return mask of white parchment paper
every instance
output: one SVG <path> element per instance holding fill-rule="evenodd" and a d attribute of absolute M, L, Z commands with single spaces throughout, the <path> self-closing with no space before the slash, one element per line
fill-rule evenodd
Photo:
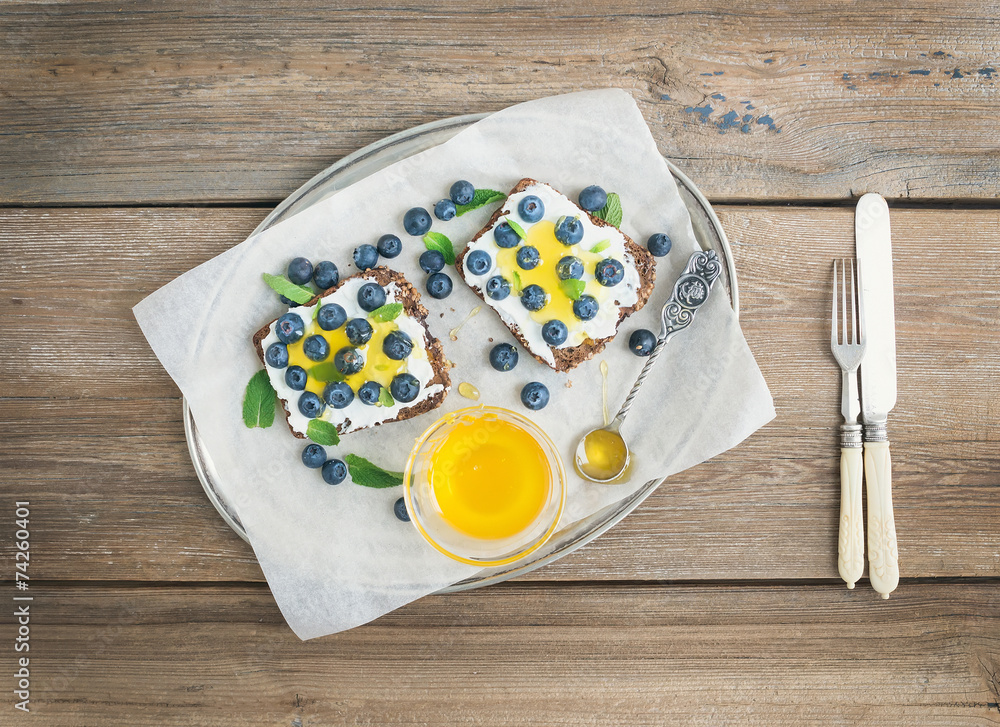
<path fill-rule="evenodd" d="M 696 244 L 689 216 L 666 165 L 633 99 L 622 90 L 601 90 L 547 98 L 514 106 L 484 119 L 447 142 L 379 171 L 181 276 L 140 302 L 133 311 L 153 350 L 188 399 L 206 447 L 245 528 L 278 605 L 291 628 L 303 640 L 351 628 L 476 572 L 475 568 L 448 559 L 426 544 L 412 526 L 398 521 L 391 510 L 402 489 L 372 490 L 346 482 L 332 488 L 299 461 L 304 441 L 293 438 L 280 417 L 270 429 L 245 429 L 240 413 L 244 386 L 260 365 L 250 342 L 254 331 L 284 311 L 276 296 L 261 280 L 262 272 L 281 273 L 292 256 L 334 260 L 344 277 L 354 273 L 352 249 L 391 231 L 404 241 L 403 254 L 388 263 L 422 290 L 425 277 L 416 263 L 423 243 L 402 230 L 403 211 L 417 205 L 431 209 L 456 179 L 468 179 L 476 186 L 506 191 L 524 176 L 545 181 L 574 199 L 581 188 L 595 183 L 620 194 L 624 210 L 623 231 L 641 244 L 654 232 L 668 232 L 674 249 L 657 263 L 657 288 L 646 308 L 623 323 L 619 334 L 604 353 L 567 374 L 553 372 L 523 352 L 516 370 L 501 374 L 488 367 L 489 341 L 515 341 L 493 311 L 485 306 L 451 342 L 447 333 L 481 302 L 450 268 L 455 292 L 443 302 L 424 296 L 431 332 L 443 341 L 452 369 L 453 388 L 440 411 L 346 436 L 330 455 L 359 454 L 390 470 L 402 470 L 414 439 L 442 413 L 472 404 L 457 393 L 458 382 L 467 381 L 479 388 L 483 402 L 526 412 L 518 400 L 522 385 L 535 379 L 549 386 L 552 402 L 541 412 L 529 413 L 560 446 L 571 479 L 562 527 L 628 495 L 648 480 L 676 473 L 729 449 L 775 416 L 771 397 L 721 287 L 717 289 L 692 326 L 668 345 L 631 412 L 624 431 L 638 457 L 629 484 L 600 487 L 577 478 L 570 464 L 579 435 L 602 422 L 600 360 L 609 362 L 609 408 L 616 411 L 645 361 L 627 352 L 627 335 L 638 326 L 657 331 L 659 310 Z M 433 226 L 461 247 L 489 219 L 493 206 Z"/>

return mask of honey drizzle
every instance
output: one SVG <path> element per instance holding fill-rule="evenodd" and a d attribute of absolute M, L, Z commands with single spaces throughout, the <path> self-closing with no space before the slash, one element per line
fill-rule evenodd
<path fill-rule="evenodd" d="M 458 393 L 465 398 L 476 401 L 480 400 L 480 392 L 475 386 L 467 382 L 461 382 L 458 386 Z"/>
<path fill-rule="evenodd" d="M 473 317 L 481 311 L 482 305 L 478 305 L 472 309 L 466 317 L 457 326 L 450 330 L 449 335 L 449 339 L 452 341 L 458 341 L 458 333 L 463 326 Z"/>

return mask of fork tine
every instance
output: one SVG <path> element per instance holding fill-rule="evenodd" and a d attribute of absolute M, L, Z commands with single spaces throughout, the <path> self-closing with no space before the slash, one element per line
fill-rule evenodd
<path fill-rule="evenodd" d="M 838 333 L 838 319 L 837 296 L 838 289 L 837 262 L 836 258 L 833 262 L 832 316 L 831 337 L 831 346 L 835 347 L 839 344 Z"/>
<path fill-rule="evenodd" d="M 843 272 L 841 290 L 843 330 L 842 340 L 845 345 L 850 344 L 850 331 L 848 323 L 847 292 L 847 285 L 848 263 L 847 259 L 843 259 L 842 264 Z"/>

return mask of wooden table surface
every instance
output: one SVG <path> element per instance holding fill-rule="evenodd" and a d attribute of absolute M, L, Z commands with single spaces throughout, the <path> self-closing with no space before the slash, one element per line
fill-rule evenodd
<path fill-rule="evenodd" d="M 990 2 L 806 2 L 757 8 L 746 2 L 594 3 L 414 5 L 283 2 L 77 2 L 0 4 L 0 560 L 4 592 L 0 724 L 111 725 L 558 724 L 1000 724 L 1000 43 L 997 6 Z M 461 594 L 429 597 L 352 631 L 303 643 L 285 626 L 249 547 L 228 529 L 201 491 L 186 450 L 178 391 L 152 354 L 130 313 L 132 305 L 179 274 L 236 244 L 288 193 L 334 160 L 394 132 L 448 116 L 498 109 L 539 96 L 609 85 L 634 95 L 662 151 L 709 195 L 733 244 L 746 336 L 774 396 L 778 417 L 738 447 L 671 479 L 615 529 L 576 553 L 519 581 Z M 837 577 L 839 398 L 826 321 L 831 259 L 853 251 L 853 203 L 869 190 L 883 193 L 892 208 L 900 399 L 891 419 L 901 583 L 889 601 L 881 601 L 864 579 L 850 592 Z M 30 502 L 30 652 L 15 652 L 15 507 Z M 30 656 L 30 715 L 16 710 L 16 657 Z"/>

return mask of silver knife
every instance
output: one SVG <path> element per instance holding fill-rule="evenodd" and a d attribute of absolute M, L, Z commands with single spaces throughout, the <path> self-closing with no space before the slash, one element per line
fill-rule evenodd
<path fill-rule="evenodd" d="M 863 196 L 858 202 L 855 221 L 856 247 L 863 298 L 863 329 L 867 344 L 861 372 L 862 416 L 864 424 L 864 454 L 868 509 L 868 528 L 869 574 L 872 587 L 885 598 L 897 587 L 899 578 L 897 545 L 891 494 L 891 461 L 887 428 L 887 417 L 897 401 L 893 277 L 889 213 L 886 202 L 880 195 L 871 193 Z"/>

